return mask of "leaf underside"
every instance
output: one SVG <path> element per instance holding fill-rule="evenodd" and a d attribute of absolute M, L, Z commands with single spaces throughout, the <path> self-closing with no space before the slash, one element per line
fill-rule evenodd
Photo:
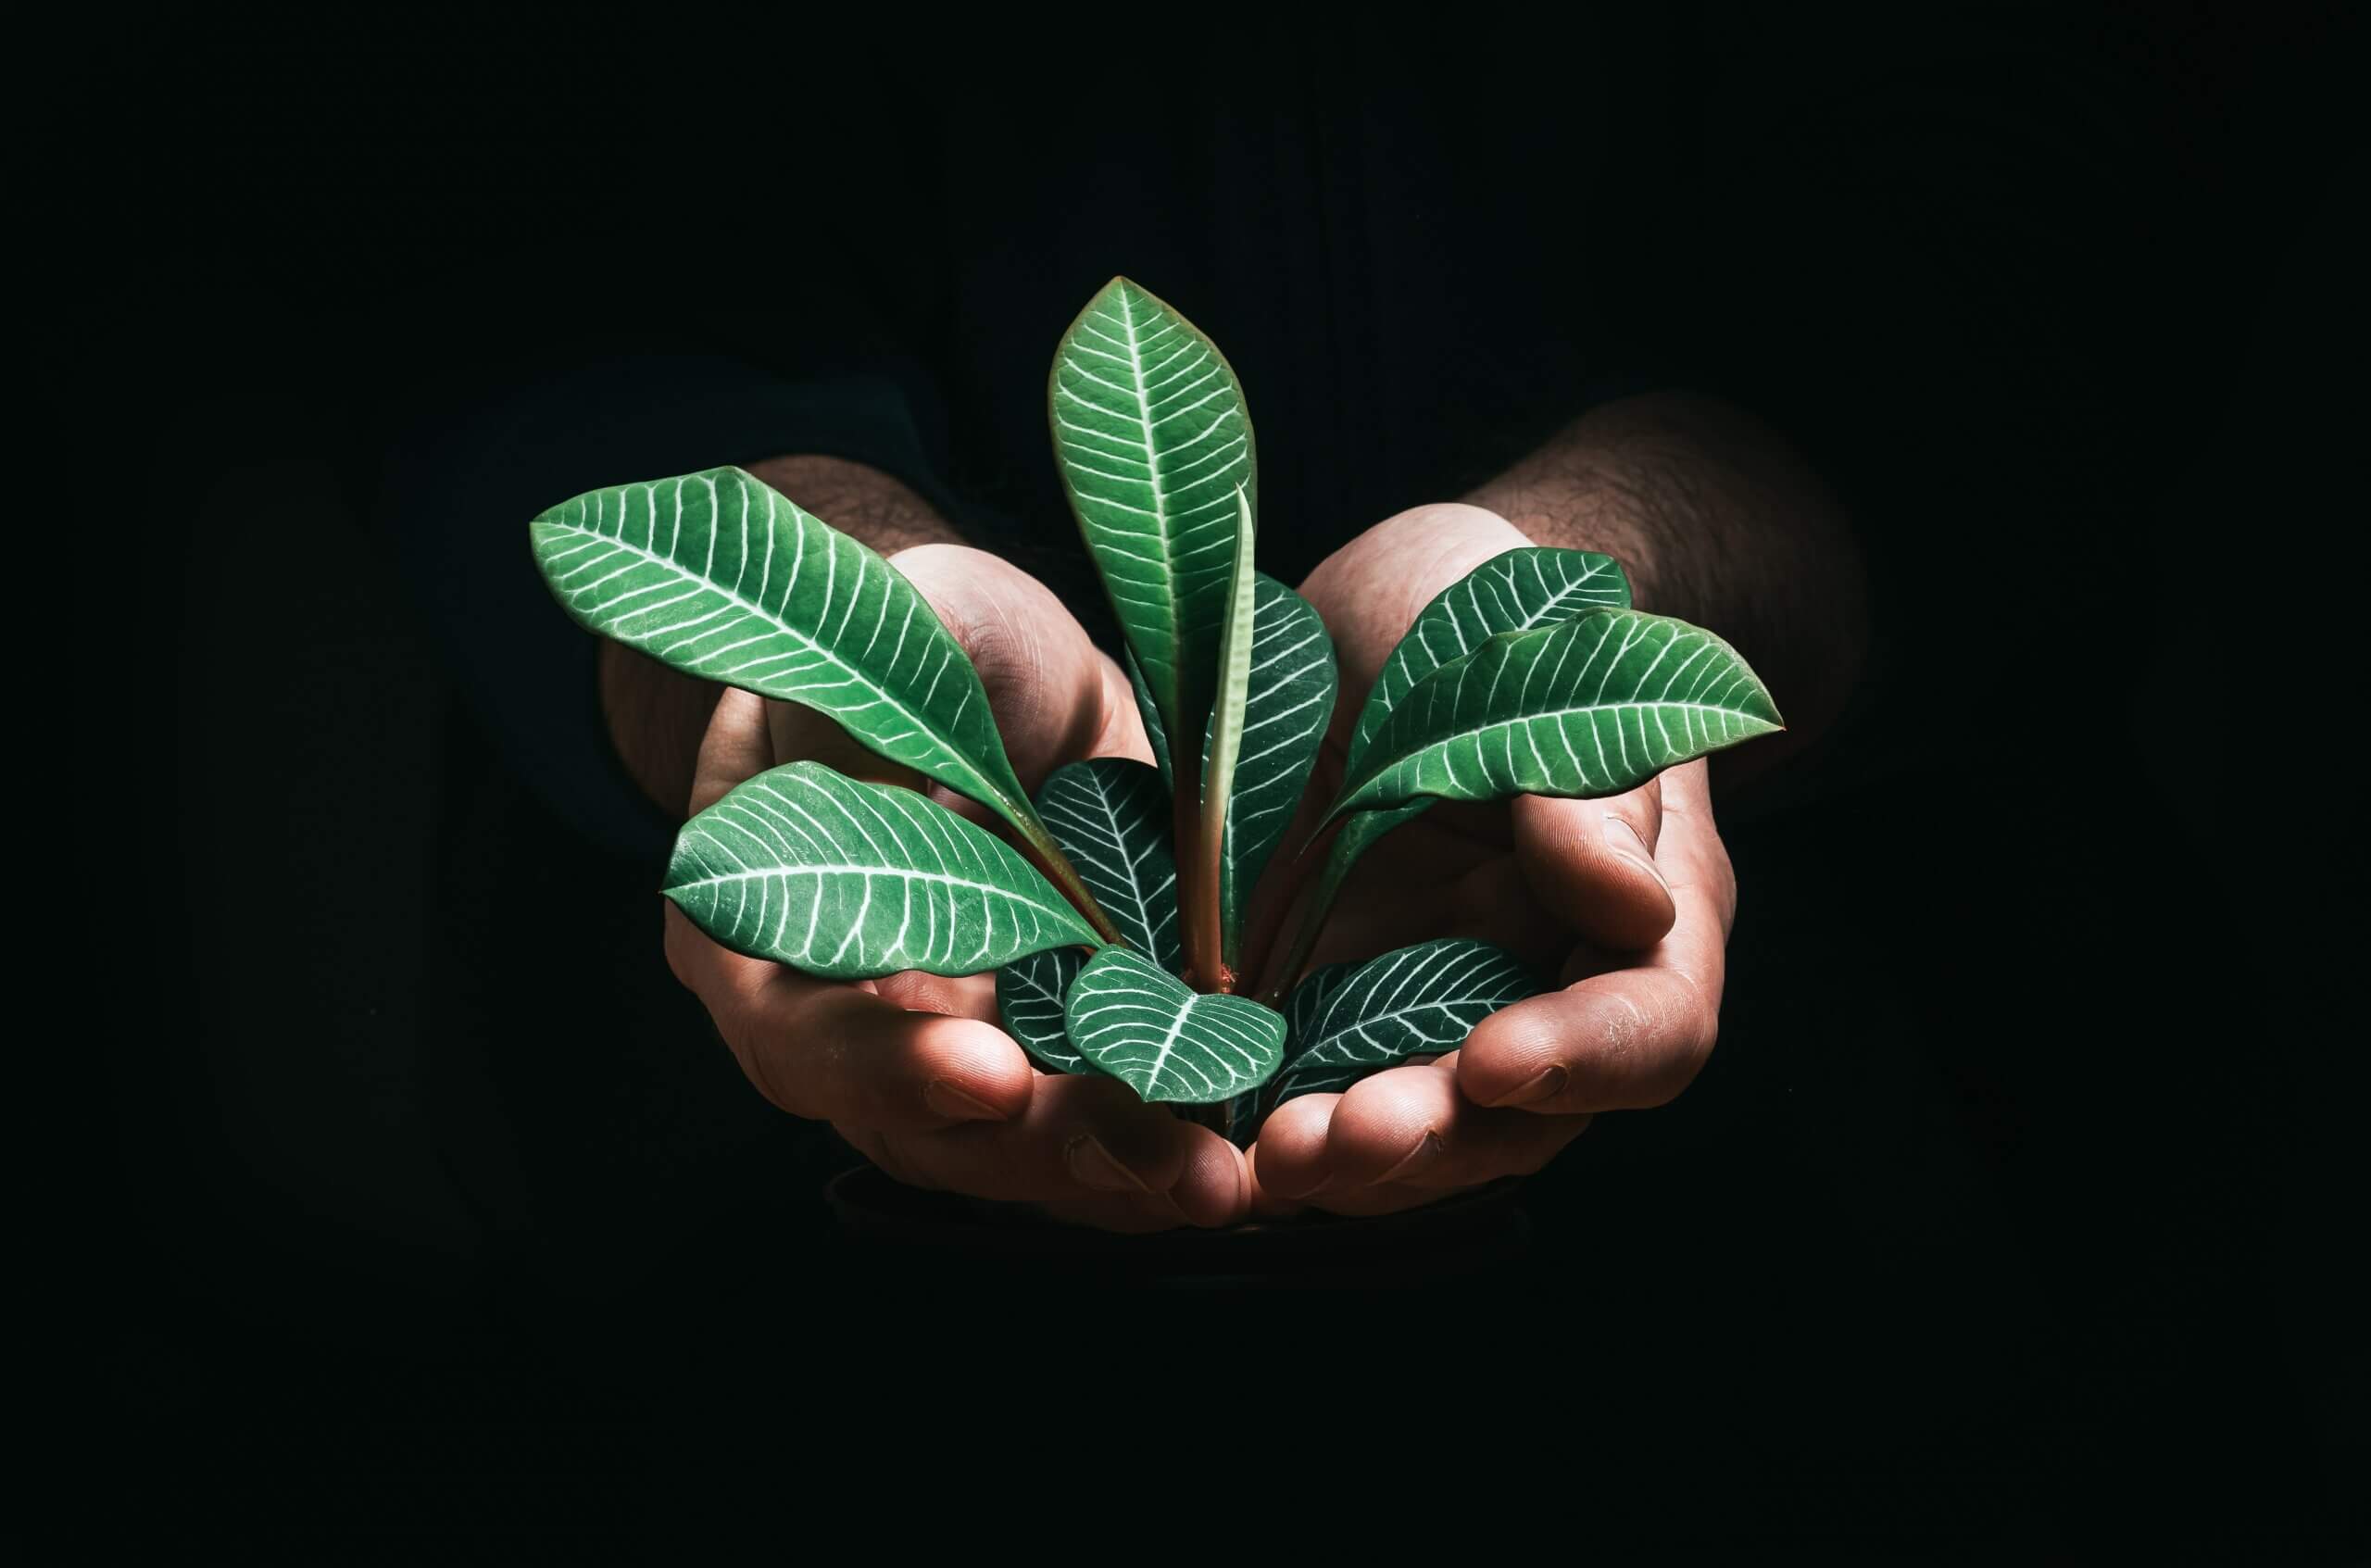
<path fill-rule="evenodd" d="M 1251 426 L 1235 374 L 1214 345 L 1167 304 L 1121 277 L 1097 293 L 1058 346 L 1049 383 L 1049 419 L 1059 470 L 1126 639 L 1169 736 L 1201 734 L 1210 709 L 1236 525 L 1238 485 L 1256 510 L 1256 471 Z"/>
<path fill-rule="evenodd" d="M 951 976 L 981 972 L 1040 950 L 1099 940 L 1061 895 L 1011 848 L 974 824 L 914 791 L 852 781 L 820 764 L 801 762 L 775 768 L 746 781 L 684 825 L 661 890 L 711 937 L 735 951 L 834 979 L 872 978 L 911 969 Z"/>
<path fill-rule="evenodd" d="M 1063 1005 L 1069 987 L 1085 963 L 1085 956 L 1075 949 L 1062 947 L 1026 956 L 1004 966 L 997 972 L 997 993 L 1002 1026 L 1038 1062 L 1058 1073 L 1086 1074 L 1099 1072 L 1069 1044 L 1065 1031 Z"/>
<path fill-rule="evenodd" d="M 1127 1082 L 1147 1101 L 1203 1104 L 1223 1101 L 1264 1083 L 1280 1060 L 1286 1027 L 1283 1014 L 1238 996 L 1197 993 L 1134 950 L 1113 947 L 1095 956 L 1071 985 L 1064 1008 L 1070 1045 L 1096 1066 Z"/>
<path fill-rule="evenodd" d="M 529 529 L 538 566 L 557 599 L 582 626 L 640 649 L 679 671 L 822 710 L 868 748 L 986 806 L 1028 834 L 1035 825 L 972 663 L 918 592 L 882 558 L 739 469 L 723 468 L 678 478 L 589 492 L 541 514 Z"/>
<path fill-rule="evenodd" d="M 1472 654 L 1418 681 L 1374 734 L 1360 767 L 1350 773 L 1334 811 L 1393 807 L 1419 797 L 1462 800 L 1492 799 L 1521 794 L 1591 799 L 1636 787 L 1668 767 L 1781 728 L 1782 721 L 1766 690 L 1734 649 L 1713 634 L 1678 621 L 1625 609 L 1598 609 L 1549 628 L 1498 634 Z"/>
<path fill-rule="evenodd" d="M 1182 966 L 1179 908 L 1169 795 L 1155 769 L 1125 758 L 1097 758 L 1056 769 L 1039 791 L 1037 805 L 1042 820 L 1095 898 L 1129 943 L 1173 972 Z"/>

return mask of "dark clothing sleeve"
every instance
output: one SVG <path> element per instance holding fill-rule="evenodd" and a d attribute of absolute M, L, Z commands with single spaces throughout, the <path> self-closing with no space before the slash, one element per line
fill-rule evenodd
<path fill-rule="evenodd" d="M 682 355 L 611 359 L 566 375 L 501 388 L 462 408 L 412 423 L 394 450 L 380 499 L 382 517 L 465 698 L 508 765 L 572 826 L 620 856 L 647 861 L 663 857 L 674 825 L 635 785 L 611 745 L 597 693 L 596 641 L 569 620 L 542 583 L 529 550 L 526 523 L 544 509 L 590 489 L 791 454 L 823 455 L 863 462 L 904 482 L 952 520 L 962 514 L 928 456 L 906 393 L 893 374 L 857 370 L 801 380 L 726 357 Z"/>

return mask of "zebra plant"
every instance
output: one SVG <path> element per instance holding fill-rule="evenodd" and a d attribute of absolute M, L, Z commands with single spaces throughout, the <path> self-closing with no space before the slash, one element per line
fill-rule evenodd
<path fill-rule="evenodd" d="M 1123 277 L 1098 293 L 1059 344 L 1049 383 L 1049 423 L 1061 480 L 1117 616 L 1155 765 L 1104 756 L 1058 768 L 1031 798 L 1006 755 L 976 671 L 917 591 L 884 558 L 736 468 L 589 492 L 533 520 L 532 546 L 544 579 L 572 619 L 687 673 L 824 712 L 859 744 L 988 809 L 995 833 L 920 795 L 797 761 L 751 777 L 683 826 L 663 890 L 706 933 L 732 949 L 834 979 L 994 972 L 1004 1027 L 1050 1073 L 1106 1074 L 1248 1141 L 1267 1111 L 1296 1094 L 1336 1089 L 1415 1054 L 1453 1050 L 1479 1020 L 1543 988 L 1512 956 L 1478 941 L 1449 938 L 1303 973 L 1346 872 L 1383 835 L 1441 800 L 1607 796 L 1635 788 L 1669 766 L 1780 728 L 1770 695 L 1734 649 L 1705 630 L 1634 609 L 1620 566 L 1588 551 L 1524 547 L 1491 559 L 1432 600 L 1386 662 L 1349 734 L 1339 791 L 1281 859 L 1337 698 L 1337 670 L 1328 632 L 1309 602 L 1253 567 L 1258 494 L 1253 431 L 1235 373 L 1214 344 L 1172 307 Z"/>

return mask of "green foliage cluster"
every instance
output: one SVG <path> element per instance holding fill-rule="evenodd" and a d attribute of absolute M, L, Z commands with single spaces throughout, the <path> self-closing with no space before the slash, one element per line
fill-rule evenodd
<path fill-rule="evenodd" d="M 1123 278 L 1098 293 L 1060 343 L 1049 383 L 1049 421 L 1060 476 L 1124 635 L 1126 662 L 1158 764 L 1099 757 L 1059 768 L 1031 799 L 1008 759 L 977 672 L 919 594 L 882 558 L 736 468 L 593 491 L 547 510 L 530 525 L 544 580 L 572 619 L 686 673 L 822 711 L 863 746 L 987 808 L 1019 847 L 915 792 L 855 781 L 810 761 L 776 767 L 741 784 L 682 828 L 663 890 L 704 932 L 734 950 L 835 979 L 996 972 L 1004 1026 L 1048 1071 L 1119 1076 L 1146 1099 L 1210 1108 L 1238 1138 L 1294 1094 L 1336 1089 L 1412 1055 L 1453 1050 L 1480 1019 L 1542 988 L 1514 958 L 1482 942 L 1449 938 L 1301 974 L 1347 871 L 1377 839 L 1442 799 L 1612 796 L 1677 763 L 1780 727 L 1770 696 L 1737 653 L 1703 629 L 1635 610 L 1618 563 L 1592 552 L 1524 547 L 1495 558 L 1434 598 L 1387 659 L 1349 734 L 1340 790 L 1292 855 L 1279 861 L 1336 704 L 1338 672 L 1326 626 L 1304 598 L 1253 569 L 1258 477 L 1252 427 L 1236 375 L 1213 344 L 1174 309 Z M 1313 872 L 1291 940 L 1245 952 L 1254 908 L 1281 909 Z"/>

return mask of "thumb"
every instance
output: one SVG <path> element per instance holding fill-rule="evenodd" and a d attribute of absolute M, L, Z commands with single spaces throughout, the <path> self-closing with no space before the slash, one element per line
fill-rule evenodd
<path fill-rule="evenodd" d="M 1522 796 L 1511 802 L 1514 858 L 1536 898 L 1578 935 L 1596 946 L 1625 951 L 1650 948 L 1671 929 L 1676 916 L 1673 896 L 1653 858 L 1662 819 L 1661 778 L 1624 795 L 1587 801 Z"/>

